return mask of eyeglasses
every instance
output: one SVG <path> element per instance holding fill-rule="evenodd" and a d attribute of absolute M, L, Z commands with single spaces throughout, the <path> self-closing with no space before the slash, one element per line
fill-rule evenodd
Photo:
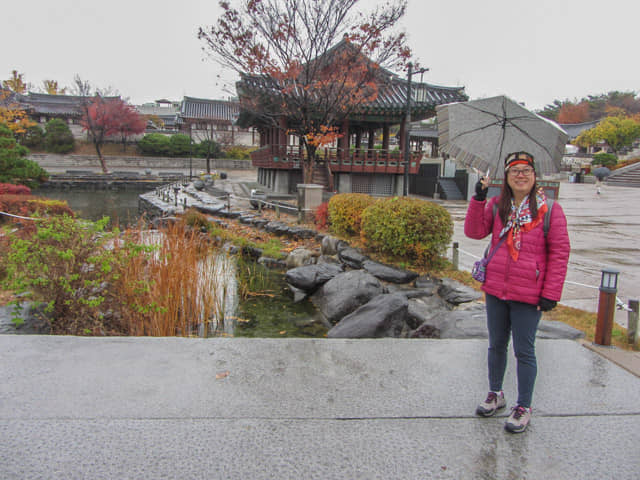
<path fill-rule="evenodd" d="M 523 176 L 528 177 L 532 175 L 534 173 L 534 169 L 530 167 L 525 167 L 527 168 L 520 169 L 516 169 L 512 168 L 508 170 L 508 174 L 513 177 Z"/>

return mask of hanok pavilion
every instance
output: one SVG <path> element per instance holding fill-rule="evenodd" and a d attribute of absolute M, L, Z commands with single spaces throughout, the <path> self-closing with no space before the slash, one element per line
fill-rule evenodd
<path fill-rule="evenodd" d="M 381 196 L 399 195 L 403 192 L 404 173 L 403 136 L 407 107 L 408 81 L 387 70 L 382 69 L 378 82 L 378 95 L 374 100 L 360 106 L 339 121 L 337 126 L 342 135 L 333 146 L 317 150 L 312 183 L 324 185 L 325 190 L 343 193 L 365 193 Z M 296 193 L 298 183 L 303 183 L 301 160 L 305 154 L 301 140 L 288 133 L 292 119 L 280 112 L 276 122 L 263 120 L 261 116 L 247 109 L 243 109 L 243 105 L 256 105 L 272 91 L 276 82 L 271 77 L 244 74 L 236 85 L 241 105 L 241 110 L 238 124 L 245 127 L 254 126 L 260 134 L 260 148 L 251 154 L 253 166 L 258 170 L 258 182 L 273 191 L 280 193 Z M 412 120 L 423 120 L 436 116 L 436 105 L 469 100 L 462 87 L 446 87 L 413 81 L 411 85 L 410 115 Z M 421 141 L 411 142 L 412 147 L 409 156 L 409 172 L 412 176 L 418 173 L 423 155 Z M 400 124 L 399 148 L 392 145 L 391 129 Z M 381 144 L 376 145 L 376 139 L 381 137 Z"/>

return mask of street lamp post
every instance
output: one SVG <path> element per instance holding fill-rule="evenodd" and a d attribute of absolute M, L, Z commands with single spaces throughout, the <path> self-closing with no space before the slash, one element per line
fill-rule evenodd
<path fill-rule="evenodd" d="M 412 97 L 411 89 L 412 75 L 415 73 L 423 73 L 429 70 L 428 68 L 423 68 L 419 69 L 415 72 L 413 72 L 413 64 L 408 62 L 407 86 L 406 113 L 404 131 L 404 150 L 403 154 L 404 164 L 404 175 L 403 196 L 408 196 L 409 188 L 408 184 L 409 182 L 409 159 L 410 137 L 411 109 L 411 95 Z"/>
<path fill-rule="evenodd" d="M 597 319 L 594 343 L 598 345 L 610 346 L 614 315 L 619 271 L 608 268 L 602 270 L 601 284 L 599 288 L 600 292 L 597 315 Z"/>

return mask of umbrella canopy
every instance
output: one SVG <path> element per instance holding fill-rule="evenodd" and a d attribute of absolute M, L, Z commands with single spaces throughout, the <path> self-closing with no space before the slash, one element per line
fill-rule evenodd
<path fill-rule="evenodd" d="M 611 173 L 610 169 L 606 167 L 598 167 L 592 171 L 593 175 L 597 177 L 601 181 Z"/>
<path fill-rule="evenodd" d="M 436 107 L 437 114 L 440 151 L 448 154 L 467 167 L 473 167 L 484 173 L 489 169 L 491 178 L 504 178 L 504 159 L 510 152 L 525 151 L 533 155 L 538 175 L 558 172 L 568 138 L 567 133 L 555 123 L 526 109 L 505 95 L 472 101 L 447 104 Z"/>

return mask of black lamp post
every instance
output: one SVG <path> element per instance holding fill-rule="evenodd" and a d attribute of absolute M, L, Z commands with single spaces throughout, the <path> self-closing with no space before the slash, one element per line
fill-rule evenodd
<path fill-rule="evenodd" d="M 409 159 L 410 137 L 411 109 L 411 87 L 412 75 L 415 73 L 423 73 L 429 70 L 428 68 L 422 68 L 413 73 L 413 64 L 410 62 L 408 65 L 408 72 L 407 77 L 408 83 L 407 87 L 406 110 L 404 133 L 404 150 L 403 154 L 404 164 L 404 175 L 403 196 L 407 196 L 409 191 L 408 183 L 409 181 Z"/>
<path fill-rule="evenodd" d="M 601 284 L 599 288 L 600 292 L 597 315 L 597 319 L 594 343 L 600 345 L 610 346 L 616 300 L 619 271 L 608 268 L 602 270 Z"/>

